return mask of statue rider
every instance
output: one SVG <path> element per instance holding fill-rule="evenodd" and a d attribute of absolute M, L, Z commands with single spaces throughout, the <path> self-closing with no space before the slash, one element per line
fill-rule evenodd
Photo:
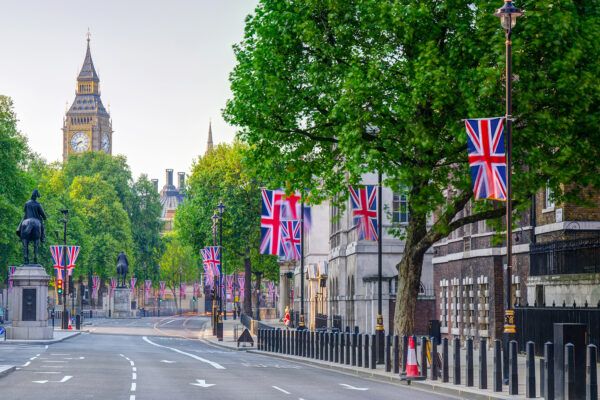
<path fill-rule="evenodd" d="M 37 202 L 37 198 L 41 197 L 38 190 L 34 189 L 31 196 L 31 200 L 27 201 L 24 207 L 24 216 L 21 221 L 17 229 L 17 235 L 21 238 L 21 231 L 22 225 L 24 220 L 32 218 L 40 221 L 41 229 L 41 234 L 40 241 L 45 243 L 45 233 L 43 221 L 47 218 L 40 203 Z"/>

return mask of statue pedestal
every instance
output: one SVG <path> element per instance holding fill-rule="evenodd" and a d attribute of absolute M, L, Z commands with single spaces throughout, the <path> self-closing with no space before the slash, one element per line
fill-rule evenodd
<path fill-rule="evenodd" d="M 45 340 L 53 338 L 53 330 L 52 326 L 48 326 L 47 313 L 48 283 L 50 276 L 46 274 L 44 268 L 38 264 L 30 264 L 17 267 L 15 273 L 10 277 L 13 281 L 13 286 L 11 294 L 12 314 L 12 326 L 6 328 L 6 338 L 9 340 Z"/>
<path fill-rule="evenodd" d="M 113 299 L 111 318 L 132 318 L 131 309 L 131 292 L 129 288 L 114 288 Z"/>

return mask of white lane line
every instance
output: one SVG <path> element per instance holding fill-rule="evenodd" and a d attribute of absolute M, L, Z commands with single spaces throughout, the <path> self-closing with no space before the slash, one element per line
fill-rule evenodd
<path fill-rule="evenodd" d="M 137 376 L 135 372 L 133 373 L 132 374 L 132 380 L 136 380 Z"/>
<path fill-rule="evenodd" d="M 27 362 L 22 366 L 25 367 L 29 366 L 31 362 L 29 361 Z"/>
<path fill-rule="evenodd" d="M 289 395 L 290 393 L 291 395 L 291 393 L 283 389 L 276 386 L 272 386 L 273 388 L 282 392 Z"/>
<path fill-rule="evenodd" d="M 72 378 L 72 376 L 64 376 L 64 378 L 58 383 L 62 383 L 66 382 Z"/>
<path fill-rule="evenodd" d="M 169 349 L 173 351 L 187 356 L 208 364 L 212 366 L 216 369 L 227 369 L 221 365 L 217 363 L 197 356 L 193 354 L 188 353 L 175 348 L 170 347 L 158 344 L 151 341 L 145 336 L 144 335 L 143 340 L 150 344 L 155 346 Z"/>
<path fill-rule="evenodd" d="M 67 353 L 50 353 L 50 355 L 55 356 L 68 356 L 71 354 Z"/>
<path fill-rule="evenodd" d="M 45 349 L 48 349 L 49 346 L 47 345 L 45 345 Z"/>
<path fill-rule="evenodd" d="M 134 382 L 132 382 L 131 389 L 129 390 L 133 391 L 131 392 L 136 391 L 136 383 Z"/>
<path fill-rule="evenodd" d="M 33 373 L 42 374 L 58 374 L 61 372 L 51 371 L 32 371 Z"/>
<path fill-rule="evenodd" d="M 126 357 L 122 354 L 120 354 L 121 357 Z"/>
<path fill-rule="evenodd" d="M 66 361 L 56 360 L 48 360 L 44 362 L 48 363 L 66 363 Z"/>
<path fill-rule="evenodd" d="M 160 324 L 162 325 L 166 325 L 171 323 L 177 320 L 175 319 L 171 319 L 173 320 L 170 320 L 167 322 Z"/>
<path fill-rule="evenodd" d="M 39 357 L 40 355 L 41 354 L 37 354 L 36 357 Z"/>
<path fill-rule="evenodd" d="M 35 360 L 37 357 L 37 356 L 30 358 L 31 361 Z"/>
<path fill-rule="evenodd" d="M 130 400 L 135 400 L 135 395 L 131 395 L 130 398 Z"/>
<path fill-rule="evenodd" d="M 133 367 L 134 366 L 134 362 L 132 361 L 130 361 L 130 365 Z"/>
<path fill-rule="evenodd" d="M 135 372 L 137 371 L 137 368 L 136 367 L 132 367 L 132 371 Z"/>

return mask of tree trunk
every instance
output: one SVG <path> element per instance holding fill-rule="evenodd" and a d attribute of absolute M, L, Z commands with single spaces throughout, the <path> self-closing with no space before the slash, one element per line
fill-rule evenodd
<path fill-rule="evenodd" d="M 252 316 L 252 297 L 251 282 L 252 278 L 251 273 L 251 259 L 248 251 L 248 254 L 244 259 L 244 277 L 245 275 L 244 284 L 244 291 L 243 310 L 244 314 L 249 315 L 247 316 Z"/>
<path fill-rule="evenodd" d="M 394 318 L 394 333 L 398 335 L 413 335 L 415 327 L 414 324 L 416 307 L 424 254 L 429 246 L 423 246 L 422 240 L 427 232 L 426 227 L 426 215 L 417 215 L 411 214 L 411 220 L 409 224 L 407 237 L 403 257 L 398 267 L 398 287 Z"/>

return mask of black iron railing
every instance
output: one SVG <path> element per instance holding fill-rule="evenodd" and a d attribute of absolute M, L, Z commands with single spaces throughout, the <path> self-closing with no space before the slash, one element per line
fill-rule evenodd
<path fill-rule="evenodd" d="M 315 328 L 318 329 L 327 328 L 327 315 L 317 313 L 316 315 L 315 313 Z"/>
<path fill-rule="evenodd" d="M 531 244 L 530 249 L 530 276 L 562 274 L 589 273 L 596 273 L 600 272 L 600 238 L 596 237 L 594 238 L 559 241 L 535 244 Z"/>

